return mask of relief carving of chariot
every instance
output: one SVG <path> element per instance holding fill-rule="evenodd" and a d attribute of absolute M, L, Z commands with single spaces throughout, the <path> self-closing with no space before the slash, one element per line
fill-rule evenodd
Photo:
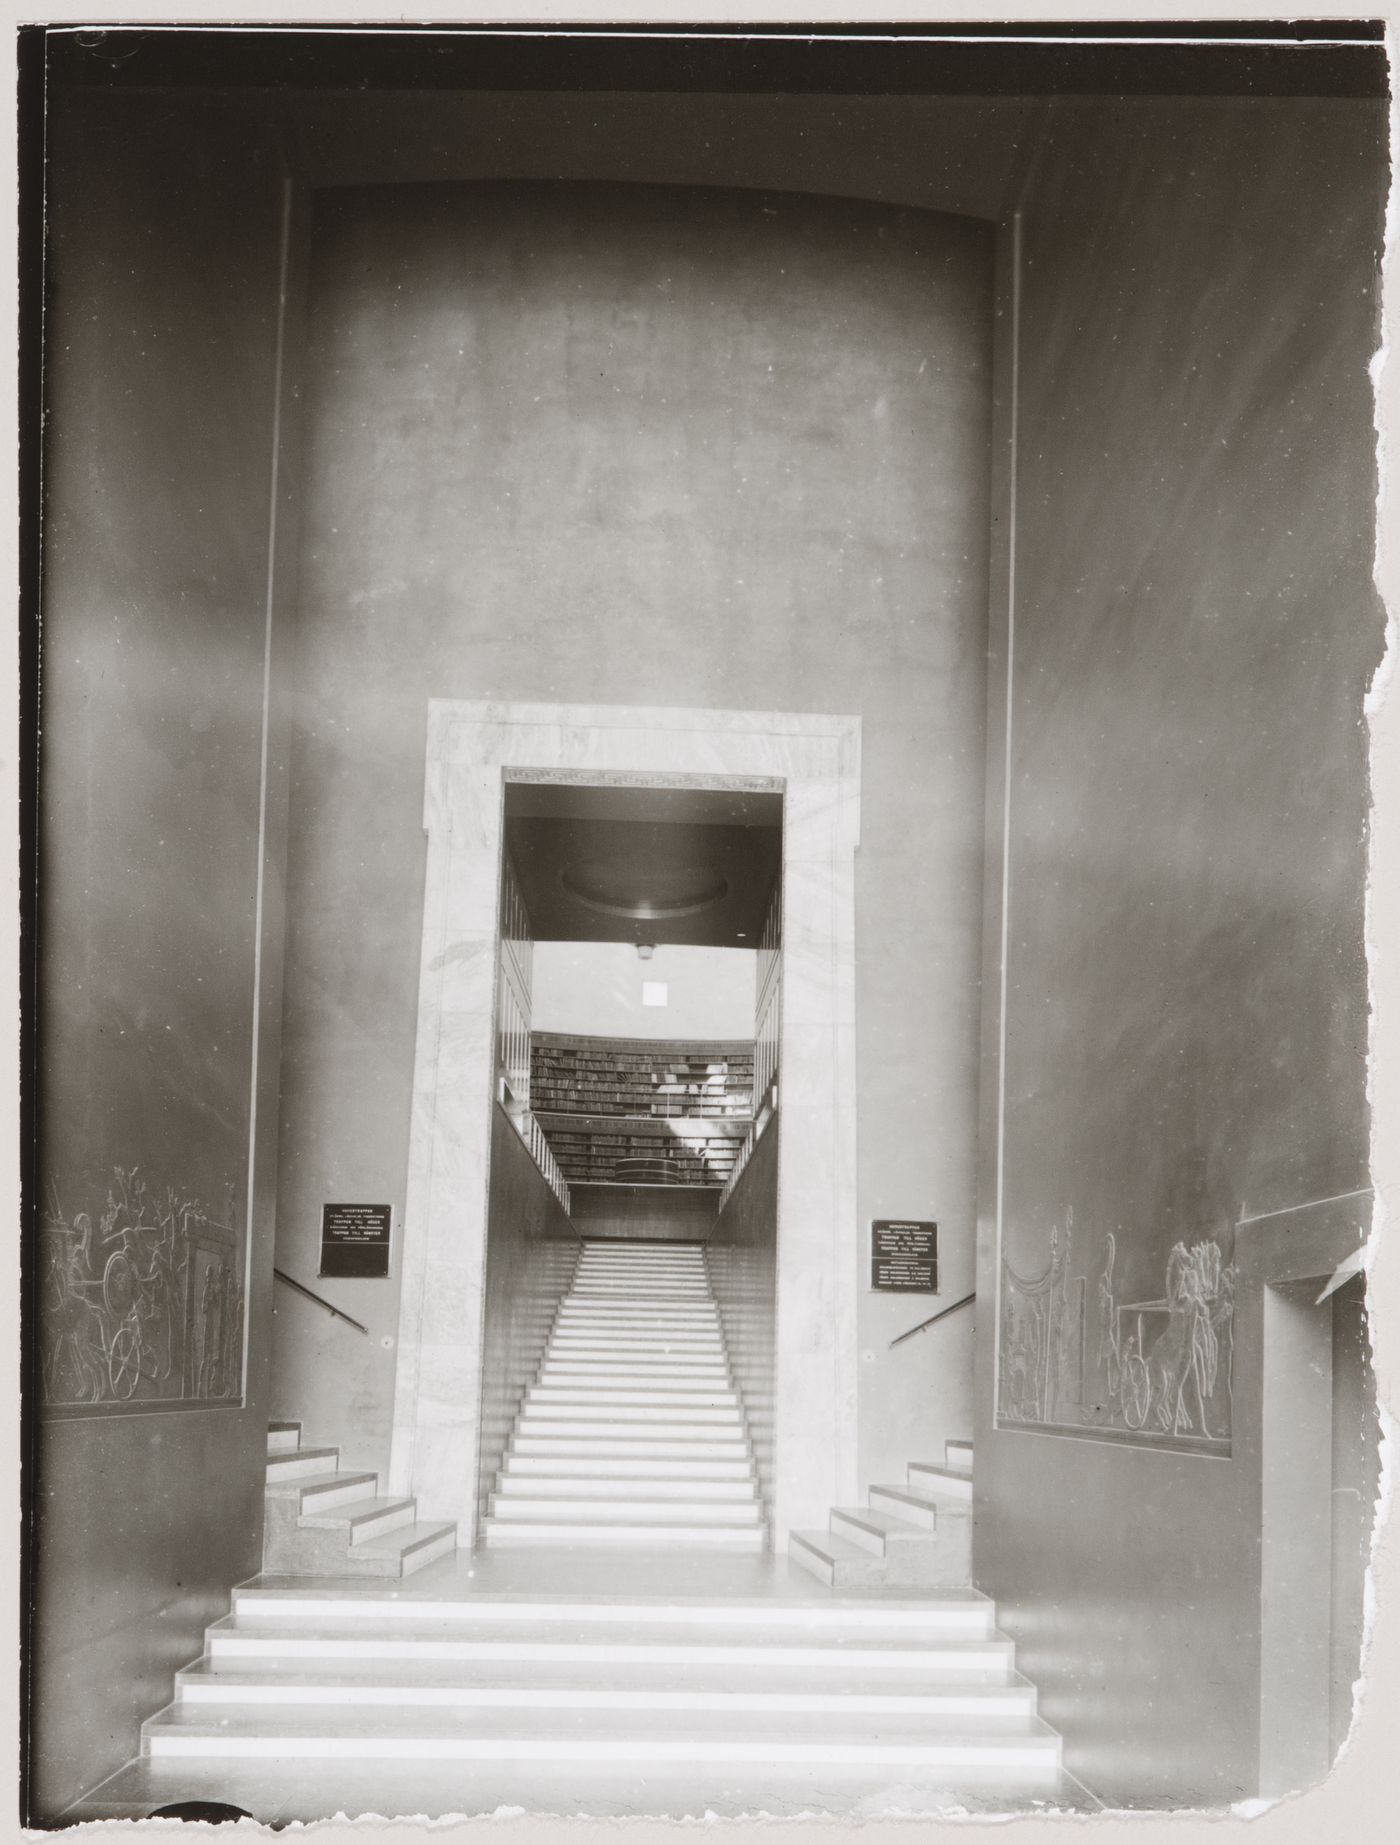
<path fill-rule="evenodd" d="M 67 1219 L 55 1197 L 41 1224 L 40 1294 L 43 1399 L 47 1405 L 85 1406 L 143 1401 L 218 1400 L 237 1393 L 243 1293 L 234 1276 L 238 1239 L 232 1226 L 211 1221 L 196 1201 L 169 1189 L 163 1201 L 153 1200 L 139 1171 L 118 1167 L 97 1225 L 86 1211 Z"/>

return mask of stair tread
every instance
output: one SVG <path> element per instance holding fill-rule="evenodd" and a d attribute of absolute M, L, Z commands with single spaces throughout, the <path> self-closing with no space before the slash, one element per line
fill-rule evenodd
<path fill-rule="evenodd" d="M 492 1498 L 491 1518 L 494 1523 L 515 1523 L 526 1519 L 542 1524 L 613 1523 L 631 1525 L 684 1525 L 692 1523 L 718 1527 L 752 1527 L 760 1523 L 761 1511 L 756 1498 L 749 1501 L 609 1499 L 594 1495 L 576 1497 L 497 1495 Z"/>
<path fill-rule="evenodd" d="M 591 1664 L 600 1649 L 625 1652 L 635 1662 L 705 1663 L 738 1649 L 777 1668 L 786 1654 L 809 1664 L 828 1659 L 843 1666 L 866 1655 L 916 1665 L 954 1653 L 975 1652 L 990 1658 L 1011 1656 L 1011 1644 L 993 1628 L 930 1627 L 922 1633 L 892 1619 L 871 1628 L 772 1624 L 764 1628 L 762 1612 L 724 1609 L 730 1619 L 703 1624 L 637 1621 L 634 1610 L 615 1620 L 575 1622 L 562 1615 L 558 1626 L 543 1621 L 499 1619 L 474 1621 L 446 1618 L 321 1618 L 297 1623 L 226 1617 L 207 1629 L 210 1642 L 253 1645 L 261 1654 L 313 1644 L 349 1658 L 357 1645 L 459 1646 L 484 1659 L 525 1648 L 538 1658 L 552 1654 Z"/>
<path fill-rule="evenodd" d="M 426 1735 L 508 1738 L 533 1728 L 537 1733 L 593 1736 L 619 1746 L 626 1742 L 616 1712 L 560 1709 L 532 1713 L 488 1708 L 423 1710 L 375 1707 L 358 1712 L 341 1707 L 328 1710 L 298 1709 L 293 1717 L 277 1706 L 231 1706 L 220 1711 L 196 1704 L 169 1706 L 144 1727 L 147 1735 L 178 1730 L 193 1735 L 286 1734 L 290 1726 L 300 1736 L 381 1738 Z M 1048 1751 L 1058 1747 L 1059 1737 L 1037 1716 L 1026 1716 L 1017 1731 L 978 1731 L 963 1713 L 877 1713 L 870 1719 L 880 1727 L 873 1742 L 916 1744 L 923 1742 L 960 1743 L 992 1749 L 1032 1743 Z M 736 1733 L 741 1740 L 771 1745 L 786 1743 L 794 1734 L 784 1713 L 651 1710 L 628 1712 L 625 1733 L 647 1739 L 725 1738 Z M 839 1739 L 853 1722 L 852 1712 L 805 1712 L 802 1733 L 804 1740 Z"/>
<path fill-rule="evenodd" d="M 268 1481 L 266 1489 L 270 1492 L 292 1494 L 377 1481 L 377 1474 L 367 1471 L 336 1471 L 317 1474 L 291 1477 L 281 1481 Z"/>
<path fill-rule="evenodd" d="M 488 1695 L 497 1690 L 635 1690 L 648 1694 L 687 1690 L 741 1693 L 754 1690 L 801 1694 L 812 1689 L 811 1673 L 799 1666 L 781 1665 L 744 1685 L 736 1685 L 730 1665 L 643 1663 L 628 1665 L 624 1682 L 601 1684 L 594 1662 L 497 1662 L 486 1671 L 469 1661 L 439 1660 L 420 1661 L 345 1659 L 269 1661 L 248 1667 L 205 1658 L 179 1672 L 176 1683 L 246 1685 L 329 1686 L 373 1689 L 382 1686 L 391 1697 L 395 1690 L 467 1688 Z M 879 1669 L 852 1669 L 821 1691 L 827 1697 L 886 1694 L 916 1697 L 954 1697 L 978 1703 L 1031 1704 L 1035 1689 L 1017 1673 L 1013 1683 L 993 1684 L 950 1675 L 902 1673 L 898 1679 Z"/>
<path fill-rule="evenodd" d="M 871 1553 L 851 1541 L 829 1530 L 814 1530 L 793 1530 L 790 1534 L 790 1540 L 795 1539 L 830 1563 L 848 1561 L 868 1565 L 872 1563 Z"/>
<path fill-rule="evenodd" d="M 927 1493 L 922 1493 L 907 1485 L 881 1483 L 870 1487 L 870 1493 L 884 1495 L 908 1504 L 931 1510 L 938 1506 L 937 1498 Z"/>
<path fill-rule="evenodd" d="M 576 1486 L 604 1495 L 615 1489 L 625 1488 L 629 1491 L 666 1485 L 678 1489 L 700 1485 L 715 1488 L 724 1487 L 734 1489 L 724 1496 L 739 1499 L 756 1488 L 752 1473 L 730 1476 L 677 1475 L 659 1472 L 615 1475 L 572 1471 L 565 1467 L 550 1470 L 530 1469 L 513 1471 L 509 1463 L 499 1471 L 498 1478 L 527 1485 L 545 1480 L 562 1485 Z"/>
<path fill-rule="evenodd" d="M 397 1512 L 416 1503 L 412 1497 L 394 1497 L 373 1496 L 338 1504 L 305 1516 L 317 1526 L 324 1524 L 329 1526 L 348 1525 L 363 1519 Z"/>
<path fill-rule="evenodd" d="M 434 1541 L 448 1533 L 455 1533 L 456 1527 L 452 1521 L 418 1521 L 354 1546 L 354 1553 L 357 1558 L 388 1558 L 406 1554 Z"/>
<path fill-rule="evenodd" d="M 933 1532 L 895 1514 L 884 1513 L 868 1507 L 834 1508 L 833 1516 L 843 1518 L 879 1535 L 928 1539 L 934 1536 Z"/>

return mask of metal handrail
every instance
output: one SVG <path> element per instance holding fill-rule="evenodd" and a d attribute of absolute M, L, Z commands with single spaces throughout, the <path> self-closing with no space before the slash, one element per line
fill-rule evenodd
<path fill-rule="evenodd" d="M 944 1307 L 924 1321 L 906 1331 L 890 1341 L 890 1349 L 907 1339 L 924 1330 L 942 1318 L 976 1299 L 975 1290 L 955 1302 Z"/>
<path fill-rule="evenodd" d="M 319 1305 L 334 1316 L 345 1321 L 367 1336 L 370 1329 L 277 1267 L 272 1270 L 275 1277 L 293 1289 Z"/>

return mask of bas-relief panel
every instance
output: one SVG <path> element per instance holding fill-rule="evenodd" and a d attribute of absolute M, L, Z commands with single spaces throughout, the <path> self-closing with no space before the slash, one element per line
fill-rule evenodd
<path fill-rule="evenodd" d="M 41 1221 L 39 1334 L 43 1407 L 57 1414 L 160 1411 L 187 1405 L 236 1403 L 241 1399 L 244 1319 L 244 1238 L 238 1224 L 236 1186 L 227 1185 L 221 1222 L 196 1199 L 169 1186 L 160 1197 L 137 1168 L 116 1168 L 97 1222 L 87 1210 L 67 1219 L 56 1191 Z"/>
<path fill-rule="evenodd" d="M 1018 1272 L 1003 1252 L 1000 1275 L 997 1399 L 998 1426 L 1229 1455 L 1231 1448 L 1234 1264 L 1217 1238 L 1175 1242 L 1168 1255 L 1160 1295 L 1124 1299 L 1116 1234 L 1106 1233 L 1085 1261 L 1075 1249 L 1073 1213 L 1051 1233 L 1048 1263 L 1037 1275 Z"/>

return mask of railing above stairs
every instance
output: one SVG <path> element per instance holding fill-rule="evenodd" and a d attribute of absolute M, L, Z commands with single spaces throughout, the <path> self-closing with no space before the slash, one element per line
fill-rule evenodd
<path fill-rule="evenodd" d="M 368 1337 L 369 1331 L 367 1327 L 297 1280 L 274 1266 L 274 1276 L 295 1291 L 319 1305 L 333 1316 L 345 1321 Z"/>
<path fill-rule="evenodd" d="M 935 1313 L 890 1341 L 890 1349 L 926 1329 L 953 1312 L 976 1300 L 975 1290 L 940 1309 Z"/>

